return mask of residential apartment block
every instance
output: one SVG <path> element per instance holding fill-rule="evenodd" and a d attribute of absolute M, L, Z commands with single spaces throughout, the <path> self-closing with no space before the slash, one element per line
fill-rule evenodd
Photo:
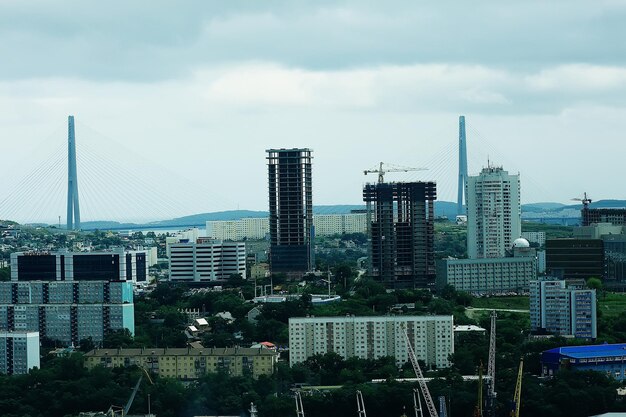
<path fill-rule="evenodd" d="M 118 248 L 107 251 L 91 252 L 71 252 L 67 251 L 47 252 L 17 252 L 11 254 L 11 281 L 80 281 L 87 280 L 96 281 L 100 280 L 142 282 L 147 280 L 148 267 L 147 262 L 147 251 L 127 251 L 122 248 Z"/>
<path fill-rule="evenodd" d="M 213 239 L 223 240 L 240 241 L 245 239 L 254 240 L 264 240 L 269 233 L 269 217 L 261 218 L 244 218 L 237 220 L 206 221 L 206 236 Z"/>
<path fill-rule="evenodd" d="M 11 375 L 16 375 L 27 374 L 33 367 L 40 367 L 40 341 L 38 332 L 12 332 L 0 331 L 0 374 Z"/>
<path fill-rule="evenodd" d="M 596 290 L 578 288 L 573 286 L 568 286 L 566 280 L 548 279 L 530 281 L 530 309 L 531 331 L 539 333 L 555 334 L 568 337 L 587 339 L 596 339 L 597 335 L 596 302 Z"/>
<path fill-rule="evenodd" d="M 313 216 L 313 221 L 316 236 L 328 236 L 355 233 L 367 233 L 367 217 L 366 213 L 351 213 L 349 214 L 318 214 Z"/>
<path fill-rule="evenodd" d="M 437 261 L 437 288 L 441 289 L 446 285 L 452 285 L 457 291 L 465 291 L 477 295 L 495 295 L 513 292 L 519 293 L 528 291 L 530 281 L 537 277 L 537 269 L 535 257 L 507 257 L 505 258 L 475 259 L 446 259 Z"/>
<path fill-rule="evenodd" d="M 305 361 L 313 355 L 334 352 L 346 359 L 352 357 L 367 359 L 375 359 L 386 356 L 394 356 L 397 364 L 401 365 L 409 361 L 407 346 L 405 336 L 405 328 L 413 347 L 418 360 L 423 360 L 428 367 L 444 368 L 450 366 L 449 357 L 454 351 L 453 316 L 377 316 L 367 317 L 343 316 L 341 317 L 310 317 L 289 319 L 289 334 L 290 366 Z"/>
<path fill-rule="evenodd" d="M 241 274 L 242 277 L 246 278 L 246 247 L 244 242 L 203 243 L 200 239 L 198 243 L 179 243 L 170 245 L 170 280 L 184 282 L 211 282 L 227 280 L 232 274 Z"/>
<path fill-rule="evenodd" d="M 467 198 L 467 213 L 468 217 L 467 230 L 467 250 L 469 259 L 492 258 L 504 258 L 507 250 L 512 247 L 514 241 L 521 236 L 520 175 L 511 175 L 501 167 L 490 166 L 483 169 L 479 175 L 468 177 L 466 194 Z"/>
<path fill-rule="evenodd" d="M 273 350 L 262 348 L 159 348 L 121 349 L 96 349 L 85 354 L 85 366 L 90 369 L 98 366 L 111 367 L 126 367 L 137 365 L 161 377 L 173 378 L 185 380 L 194 380 L 210 373 L 225 372 L 232 376 L 240 376 L 249 375 L 256 379 L 262 375 L 272 375 L 277 359 L 277 353 Z"/>
<path fill-rule="evenodd" d="M 536 244 L 539 248 L 545 246 L 546 238 L 545 232 L 541 231 L 537 231 L 535 232 L 523 232 L 521 233 L 521 237 L 527 240 L 528 242 Z"/>
<path fill-rule="evenodd" d="M 269 232 L 269 218 L 245 218 L 237 220 L 221 221 L 206 221 L 206 228 L 207 237 L 214 239 L 221 240 L 239 241 L 244 240 L 258 240 L 265 239 Z M 313 216 L 313 223 L 316 236 L 328 236 L 345 234 L 350 233 L 366 233 L 367 229 L 366 213 L 351 213 L 349 214 L 319 214 Z"/>
<path fill-rule="evenodd" d="M 96 343 L 101 343 L 108 332 L 118 330 L 127 329 L 134 335 L 134 313 L 132 282 L 88 281 L 29 281 L 27 282 L 0 282 L 0 331 L 34 331 L 39 332 L 40 337 L 55 340 L 66 345 L 78 345 L 82 339 L 91 339 Z"/>

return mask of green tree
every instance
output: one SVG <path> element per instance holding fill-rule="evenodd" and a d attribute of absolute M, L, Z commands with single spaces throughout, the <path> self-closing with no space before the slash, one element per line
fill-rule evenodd
<path fill-rule="evenodd" d="M 119 330 L 113 331 L 106 335 L 105 336 L 102 344 L 104 348 L 123 348 L 134 347 L 134 340 L 128 329 Z"/>
<path fill-rule="evenodd" d="M 595 289 L 598 293 L 603 290 L 603 285 L 602 280 L 596 277 L 592 277 L 588 279 L 586 283 L 588 288 L 591 289 Z"/>
<path fill-rule="evenodd" d="M 85 339 L 81 339 L 79 342 L 79 350 L 84 353 L 88 352 L 92 350 L 96 347 L 91 337 Z"/>

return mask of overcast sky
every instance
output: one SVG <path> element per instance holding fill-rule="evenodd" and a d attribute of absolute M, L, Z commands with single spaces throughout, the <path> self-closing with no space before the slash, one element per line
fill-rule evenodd
<path fill-rule="evenodd" d="M 430 168 L 424 172 L 387 175 L 395 180 L 436 179 L 441 200 L 453 200 L 456 195 L 458 115 L 467 116 L 470 175 L 489 161 L 521 174 L 523 202 L 553 201 L 566 202 L 586 191 L 595 199 L 626 198 L 624 174 L 626 99 L 626 1 L 435 1 L 136 1 L 0 1 L 0 218 L 11 217 L 21 221 L 52 221 L 65 212 L 65 167 L 63 159 L 68 114 L 76 115 L 82 218 L 123 220 L 152 219 L 228 209 L 267 209 L 265 149 L 273 147 L 309 147 L 314 149 L 314 204 L 360 204 L 364 170 L 382 161 L 398 165 Z"/>

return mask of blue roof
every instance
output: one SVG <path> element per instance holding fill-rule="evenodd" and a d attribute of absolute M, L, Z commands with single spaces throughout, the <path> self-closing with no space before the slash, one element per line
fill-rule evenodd
<path fill-rule="evenodd" d="M 544 353 L 560 354 L 560 355 L 572 358 L 586 358 L 601 357 L 622 356 L 626 355 L 626 343 L 620 343 L 618 344 L 606 344 L 594 345 L 576 346 L 560 347 L 544 351 Z"/>

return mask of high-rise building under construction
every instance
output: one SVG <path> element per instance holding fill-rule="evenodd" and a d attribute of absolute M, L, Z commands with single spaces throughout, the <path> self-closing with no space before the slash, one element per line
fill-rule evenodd
<path fill-rule="evenodd" d="M 281 272 L 293 276 L 313 270 L 315 266 L 313 241 L 314 237 L 312 194 L 312 150 L 307 148 L 300 149 L 267 149 L 268 171 L 269 208 L 270 245 L 270 267 L 272 272 Z"/>
<path fill-rule="evenodd" d="M 366 184 L 363 190 L 363 198 L 367 206 L 369 240 L 369 274 L 388 288 L 424 288 L 433 286 L 435 279 L 434 240 L 434 202 L 436 198 L 436 184 L 432 182 L 400 182 L 388 183 L 381 182 L 374 184 Z"/>

